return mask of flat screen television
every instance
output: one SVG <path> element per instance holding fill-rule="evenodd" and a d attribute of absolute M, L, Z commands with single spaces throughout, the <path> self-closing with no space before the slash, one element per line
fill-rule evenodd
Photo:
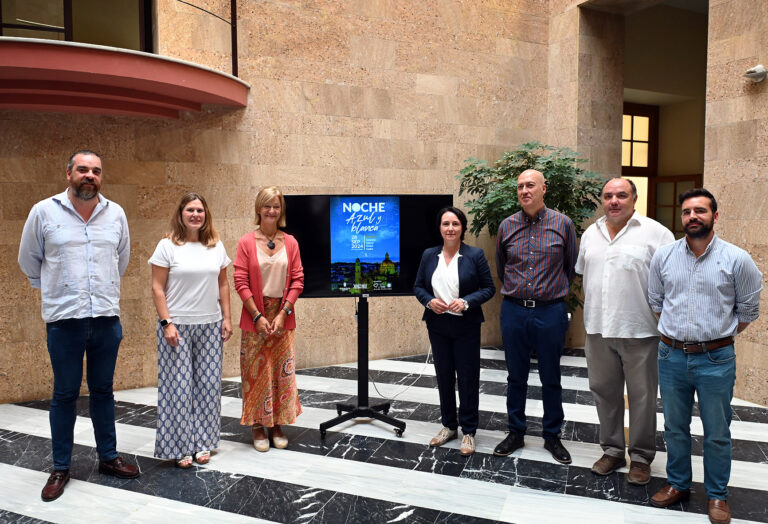
<path fill-rule="evenodd" d="M 443 243 L 436 224 L 436 214 L 442 208 L 454 204 L 452 195 L 356 195 L 286 195 L 287 232 L 295 236 L 299 244 L 305 276 L 305 285 L 302 298 L 357 296 L 364 294 L 376 296 L 413 295 L 412 288 L 424 249 Z"/>

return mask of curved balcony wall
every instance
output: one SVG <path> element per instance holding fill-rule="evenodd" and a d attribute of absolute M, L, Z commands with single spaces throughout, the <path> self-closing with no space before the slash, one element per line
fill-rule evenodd
<path fill-rule="evenodd" d="M 247 105 L 249 85 L 236 77 L 188 62 L 137 51 L 79 43 L 8 37 L 0 37 L 0 108 L 27 111 L 45 111 L 178 118 L 180 111 L 200 111 L 203 104 L 243 108 Z"/>

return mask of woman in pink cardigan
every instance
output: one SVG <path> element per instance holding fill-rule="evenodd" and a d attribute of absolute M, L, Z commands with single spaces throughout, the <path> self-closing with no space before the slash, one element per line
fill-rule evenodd
<path fill-rule="evenodd" d="M 241 424 L 251 426 L 254 446 L 258 451 L 267 452 L 270 446 L 270 435 L 274 448 L 285 449 L 289 443 L 280 426 L 293 423 L 301 411 L 295 375 L 294 331 L 296 324 L 293 306 L 303 289 L 304 277 L 298 244 L 295 238 L 279 229 L 285 226 L 285 201 L 281 191 L 272 185 L 261 190 L 256 197 L 255 206 L 257 229 L 244 235 L 238 243 L 234 274 L 235 287 L 243 303 L 240 325 L 242 336 L 240 353 L 243 409 Z"/>

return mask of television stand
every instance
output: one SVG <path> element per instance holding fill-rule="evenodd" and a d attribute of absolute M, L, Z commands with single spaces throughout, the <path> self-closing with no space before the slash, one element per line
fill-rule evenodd
<path fill-rule="evenodd" d="M 359 300 L 357 315 L 358 331 L 358 374 L 357 383 L 358 387 L 357 406 L 340 403 L 336 406 L 338 416 L 319 425 L 320 435 L 324 439 L 328 429 L 348 420 L 359 418 L 372 418 L 394 426 L 396 436 L 401 437 L 406 427 L 405 423 L 388 415 L 390 403 L 386 402 L 373 406 L 369 406 L 368 383 L 369 359 L 368 355 L 369 345 L 369 328 L 368 295 L 364 293 Z"/>

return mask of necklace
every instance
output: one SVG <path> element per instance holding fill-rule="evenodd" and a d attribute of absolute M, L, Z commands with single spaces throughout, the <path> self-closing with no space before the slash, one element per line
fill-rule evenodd
<path fill-rule="evenodd" d="M 274 242 L 274 240 L 278 232 L 277 230 L 274 235 L 270 239 L 262 230 L 262 235 L 263 233 L 266 239 L 267 237 L 268 243 L 267 241 L 267 246 L 270 250 L 274 250 L 276 245 Z"/>

